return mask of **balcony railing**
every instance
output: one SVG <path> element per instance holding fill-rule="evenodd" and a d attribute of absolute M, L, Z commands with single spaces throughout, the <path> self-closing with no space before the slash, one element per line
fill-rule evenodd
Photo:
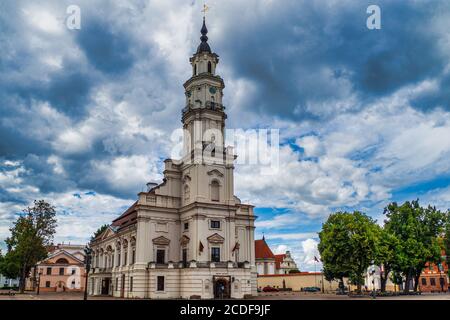
<path fill-rule="evenodd" d="M 183 115 L 189 111 L 193 109 L 206 109 L 210 110 L 219 111 L 223 111 L 225 110 L 225 106 L 222 104 L 210 101 L 207 101 L 204 107 L 202 106 L 195 108 L 193 104 L 189 104 L 184 108 L 182 109 L 182 113 Z"/>

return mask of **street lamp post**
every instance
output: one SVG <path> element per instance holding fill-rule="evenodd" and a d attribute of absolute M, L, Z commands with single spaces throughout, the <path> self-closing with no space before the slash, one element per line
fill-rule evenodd
<path fill-rule="evenodd" d="M 374 261 L 372 261 L 372 267 L 370 273 L 370 274 L 372 278 L 372 296 L 374 300 L 376 298 L 375 281 L 375 277 L 376 269 L 375 271 Z"/>
<path fill-rule="evenodd" d="M 322 293 L 322 294 L 326 293 L 324 291 L 324 272 L 322 268 L 321 274 L 322 286 L 321 285 Z"/>
<path fill-rule="evenodd" d="M 40 270 L 38 273 L 37 289 L 37 295 L 41 294 L 40 293 L 40 282 L 42 273 Z"/>
<path fill-rule="evenodd" d="M 84 296 L 84 300 L 87 300 L 88 281 L 88 275 L 90 270 L 91 258 L 92 249 L 88 246 L 90 245 L 86 245 L 85 250 L 84 248 L 85 254 L 85 271 L 86 269 L 85 276 L 85 285 Z"/>

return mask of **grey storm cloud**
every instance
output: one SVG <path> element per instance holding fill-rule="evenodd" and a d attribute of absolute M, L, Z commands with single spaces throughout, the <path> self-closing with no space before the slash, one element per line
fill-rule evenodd
<path fill-rule="evenodd" d="M 248 24 L 243 19 L 238 23 L 229 22 L 224 33 L 234 35 L 223 39 L 219 44 L 222 55 L 230 58 L 235 77 L 250 79 L 260 89 L 253 97 L 252 106 L 264 113 L 269 113 L 288 118 L 317 118 L 313 108 L 316 103 L 334 103 L 338 99 L 344 99 L 342 85 L 333 85 L 333 83 L 349 85 L 352 91 L 360 98 L 360 108 L 367 102 L 389 94 L 404 86 L 417 83 L 427 78 L 438 76 L 449 59 L 438 51 L 438 34 L 429 26 L 437 14 L 450 14 L 450 7 L 447 1 L 434 1 L 432 6 L 426 1 L 411 2 L 399 1 L 378 1 L 382 14 L 382 30 L 368 30 L 366 24 L 367 15 L 366 10 L 373 1 L 359 1 L 336 3 L 332 6 L 327 6 L 325 1 L 309 1 L 305 2 L 289 1 L 269 14 L 259 16 Z M 331 70 L 325 78 L 320 72 L 321 69 Z"/>
<path fill-rule="evenodd" d="M 111 27 L 112 25 L 110 21 L 101 20 L 95 17 L 89 17 L 83 21 L 83 31 L 76 33 L 78 43 L 86 55 L 92 67 L 97 69 L 107 74 L 119 74 L 125 72 L 130 69 L 135 59 L 130 52 L 130 48 L 138 44 L 131 41 L 132 36 L 122 32 L 115 32 Z"/>
<path fill-rule="evenodd" d="M 150 138 L 142 132 L 136 132 L 124 137 L 117 137 L 117 131 L 131 124 L 112 120 L 111 125 L 94 130 L 91 147 L 72 153 L 65 153 L 55 148 L 54 142 L 59 138 L 60 131 L 51 132 L 44 138 L 32 133 L 32 129 L 40 132 L 59 123 L 43 123 L 41 130 L 31 126 L 38 116 L 32 113 L 34 103 L 47 103 L 70 120 L 73 127 L 86 121 L 90 111 L 97 102 L 94 97 L 104 88 L 110 89 L 113 105 L 125 104 L 125 111 L 139 115 L 143 122 L 166 133 L 171 129 L 178 127 L 183 100 L 182 82 L 155 43 L 138 39 L 138 23 L 128 23 L 145 11 L 147 1 L 136 1 L 135 12 L 108 1 L 85 2 L 82 6 L 82 30 L 70 32 L 64 42 L 37 31 L 31 35 L 54 45 L 48 52 L 63 52 L 59 69 L 50 69 L 39 60 L 41 51 L 31 44 L 31 36 L 25 21 L 19 17 L 23 5 L 30 2 L 20 1 L 4 3 L 0 13 L 0 114 L 0 158 L 22 161 L 28 171 L 21 174 L 25 182 L 37 187 L 43 192 L 61 191 L 79 188 L 93 190 L 122 197 L 133 197 L 137 191 L 109 184 L 105 175 L 99 175 L 91 161 L 107 161 L 119 156 L 131 156 L 137 153 L 159 160 L 156 155 L 168 151 L 157 145 L 158 137 Z M 426 1 L 377 1 L 382 10 L 382 30 L 371 31 L 366 28 L 367 8 L 371 1 L 338 1 L 329 6 L 327 1 L 290 1 L 286 0 L 265 14 L 258 13 L 253 7 L 219 5 L 227 10 L 215 13 L 222 30 L 214 37 L 214 18 L 209 19 L 211 47 L 218 53 L 233 79 L 247 79 L 257 88 L 240 108 L 251 112 L 296 121 L 300 119 L 314 119 L 320 123 L 340 112 L 333 104 L 340 102 L 349 105 L 345 112 L 363 108 L 368 101 L 380 98 L 410 84 L 414 84 L 428 78 L 439 78 L 440 92 L 420 95 L 412 104 L 419 110 L 430 109 L 439 106 L 448 108 L 449 78 L 441 74 L 448 60 L 438 48 L 439 35 L 431 25 L 435 15 L 450 15 L 448 1 L 433 1 L 433 6 Z M 51 154 L 58 154 L 64 167 L 65 175 L 54 174 L 54 166 L 46 161 Z M 192 49 L 199 43 L 200 13 L 195 18 Z M 190 70 L 187 55 L 184 62 L 187 78 Z M 330 106 L 324 113 L 315 109 L 325 105 Z M 345 102 L 352 94 L 358 99 Z M 181 50 L 176 43 L 171 50 Z M 111 110 L 105 109 L 105 116 L 112 112 L 112 105 Z M 146 32 L 156 32 L 150 27 Z M 3 201 L 9 196 L 2 194 Z"/>

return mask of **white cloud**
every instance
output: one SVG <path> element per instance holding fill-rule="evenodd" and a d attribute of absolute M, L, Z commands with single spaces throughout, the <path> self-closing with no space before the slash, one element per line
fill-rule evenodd
<path fill-rule="evenodd" d="M 289 241 L 290 240 L 301 240 L 317 236 L 317 234 L 313 232 L 308 232 L 304 233 L 301 232 L 297 233 L 271 233 L 265 234 L 265 238 L 271 240 L 276 239 Z"/>
<path fill-rule="evenodd" d="M 283 244 L 282 245 L 278 245 L 273 251 L 274 254 L 285 254 L 287 250 L 288 251 L 289 251 L 289 247 Z"/>
<path fill-rule="evenodd" d="M 94 172 L 99 175 L 104 177 L 105 180 L 113 187 L 119 189 L 135 189 L 136 193 L 143 190 L 136 189 L 139 185 L 144 187 L 147 182 L 151 180 L 157 180 L 161 177 L 156 166 L 148 157 L 136 155 L 134 156 L 126 157 L 124 156 L 116 157 L 111 160 L 105 161 L 93 161 Z"/>
<path fill-rule="evenodd" d="M 316 262 L 315 257 L 320 260 L 320 256 L 317 247 L 319 242 L 311 238 L 310 238 L 301 242 L 302 251 L 302 255 L 301 264 L 305 266 L 312 266 L 316 265 L 318 271 L 319 269 L 320 271 L 321 264 Z"/>

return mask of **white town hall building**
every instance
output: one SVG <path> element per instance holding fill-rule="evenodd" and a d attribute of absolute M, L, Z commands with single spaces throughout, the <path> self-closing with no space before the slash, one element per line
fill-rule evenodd
<path fill-rule="evenodd" d="M 148 191 L 139 193 L 137 201 L 91 242 L 92 254 L 92 267 L 89 274 L 88 293 L 92 295 L 109 295 L 128 298 L 200 298 L 205 299 L 218 297 L 243 298 L 247 295 L 257 295 L 254 237 L 254 219 L 253 206 L 242 203 L 234 194 L 233 162 L 236 157 L 230 147 L 224 148 L 225 113 L 222 101 L 224 82 L 215 72 L 219 61 L 218 55 L 212 52 L 208 43 L 207 28 L 203 19 L 201 42 L 196 52 L 190 59 L 192 67 L 192 77 L 185 82 L 186 107 L 181 111 L 184 134 L 184 155 L 181 160 L 165 159 L 164 179 L 161 184 L 148 183 Z"/>

